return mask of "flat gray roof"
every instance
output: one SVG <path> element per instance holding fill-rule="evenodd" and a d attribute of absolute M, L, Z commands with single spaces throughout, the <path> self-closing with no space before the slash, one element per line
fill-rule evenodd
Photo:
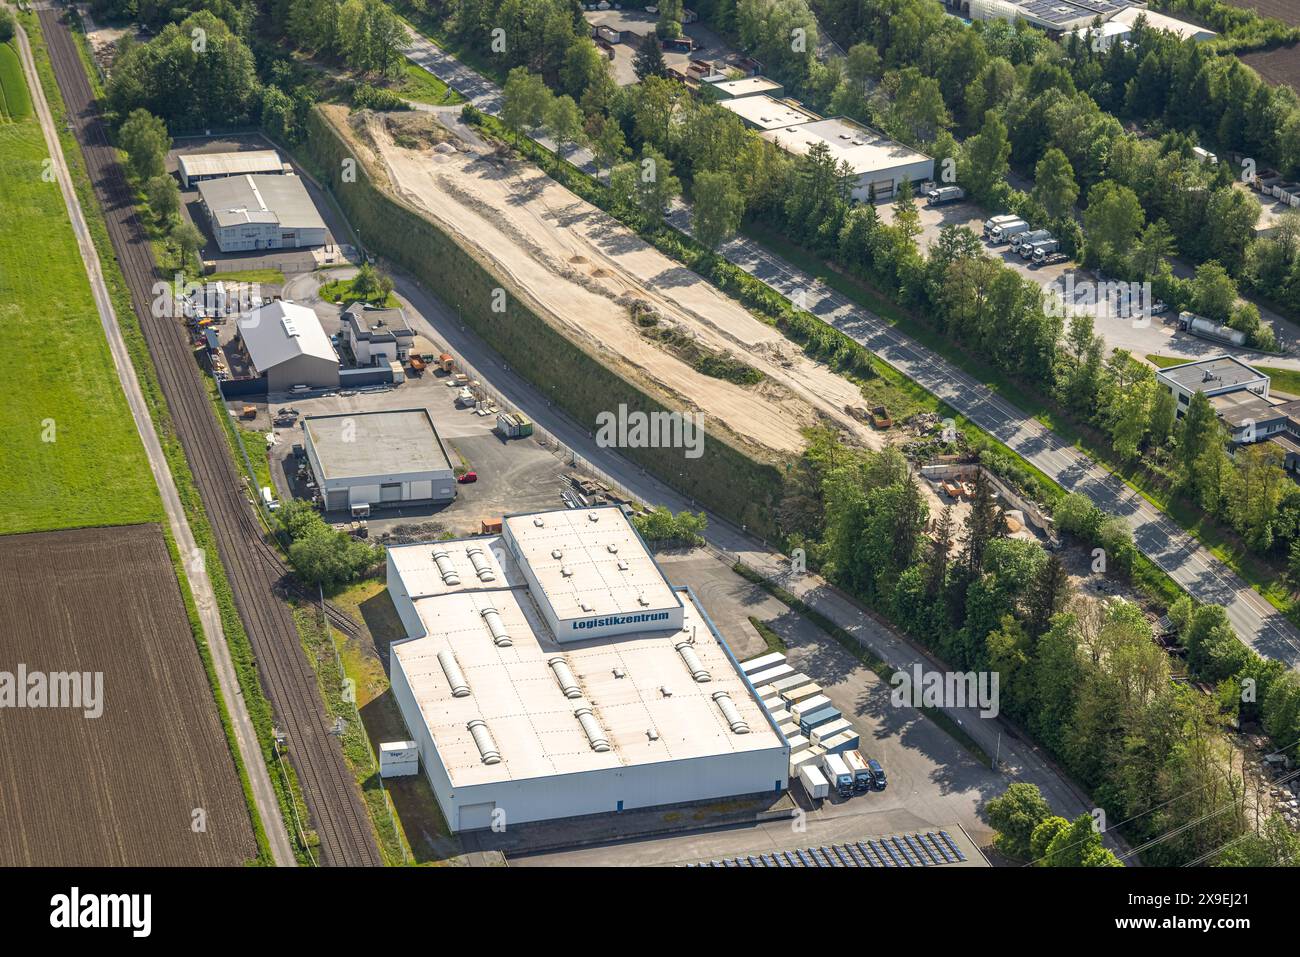
<path fill-rule="evenodd" d="M 1266 375 L 1232 356 L 1221 355 L 1165 368 L 1158 371 L 1158 377 L 1166 379 L 1190 391 L 1203 391 L 1241 385 L 1268 379 Z"/>
<path fill-rule="evenodd" d="M 311 441 L 324 474 L 321 481 L 452 469 L 452 465 L 426 409 L 401 410 L 310 416 L 304 417 L 303 426 Z"/>
<path fill-rule="evenodd" d="M 218 226 L 229 227 L 249 223 L 275 223 L 286 229 L 325 229 L 325 224 L 301 180 L 294 175 L 255 175 L 249 174 L 202 181 L 197 187 L 203 202 Z"/>

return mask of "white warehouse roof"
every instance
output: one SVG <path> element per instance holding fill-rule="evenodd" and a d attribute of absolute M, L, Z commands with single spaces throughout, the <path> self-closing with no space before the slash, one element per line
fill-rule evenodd
<path fill-rule="evenodd" d="M 837 163 L 846 161 L 854 174 L 859 175 L 889 170 L 905 165 L 932 161 L 930 157 L 893 140 L 883 134 L 850 120 L 842 118 L 831 118 L 765 132 L 760 135 L 785 150 L 800 155 L 806 155 L 815 144 L 824 143 Z"/>
<path fill-rule="evenodd" d="M 286 301 L 278 300 L 259 308 L 239 320 L 239 331 L 254 366 L 259 373 L 265 373 L 268 369 L 301 355 L 308 355 L 338 363 L 338 357 L 329 339 L 312 309 Z"/>
<path fill-rule="evenodd" d="M 181 174 L 186 180 L 196 177 L 217 177 L 264 173 L 279 174 L 283 169 L 283 163 L 278 153 L 274 149 L 218 153 L 192 153 L 179 156 L 178 163 Z"/>
<path fill-rule="evenodd" d="M 792 102 L 780 100 L 765 94 L 758 94 L 727 100 L 720 100 L 719 105 L 739 116 L 750 125 L 761 130 L 770 130 L 813 122 L 821 118 L 818 115 Z"/>
<path fill-rule="evenodd" d="M 547 595 L 531 579 L 557 584 L 554 577 L 525 566 L 533 558 L 550 562 L 551 548 L 590 548 L 581 526 L 565 528 L 567 517 L 583 522 L 592 510 L 612 526 L 616 508 L 539 513 L 553 534 L 545 537 L 529 515 L 506 518 L 501 536 L 389 547 L 389 588 L 409 633 L 419 636 L 392 644 L 395 670 L 403 676 L 424 728 L 411 727 L 413 737 L 431 739 L 453 790 L 466 787 L 784 748 L 786 744 L 753 694 L 751 685 L 688 591 L 670 589 L 636 533 L 619 551 L 657 593 L 657 601 L 670 600 L 682 609 L 681 625 L 559 643 L 541 607 L 570 600 L 567 589 Z M 520 523 L 539 532 L 531 535 L 523 529 L 512 547 L 506 528 Z"/>

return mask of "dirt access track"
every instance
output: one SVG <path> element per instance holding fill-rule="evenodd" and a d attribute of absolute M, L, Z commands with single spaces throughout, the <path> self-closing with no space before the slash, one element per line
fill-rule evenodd
<path fill-rule="evenodd" d="M 244 795 L 191 629 L 169 553 L 159 525 L 136 525 L 0 537 L 0 618 L 5 624 L 0 647 L 0 683 L 26 673 L 102 673 L 102 692 L 80 701 L 98 700 L 98 717 L 88 717 L 86 707 L 19 707 L 0 693 L 0 866 L 237 866 L 256 857 L 257 850 Z"/>
<path fill-rule="evenodd" d="M 487 146 L 461 141 L 426 114 L 358 114 L 347 121 L 341 108 L 328 108 L 337 129 L 344 130 L 378 180 L 478 255 L 496 263 L 539 308 L 539 312 L 568 339 L 673 408 L 700 412 L 759 453 L 761 458 L 798 453 L 805 445 L 803 429 L 829 421 L 867 447 L 883 447 L 884 437 L 844 411 L 846 406 L 865 407 L 857 385 L 804 355 L 800 348 L 694 273 L 664 255 L 614 219 L 566 189 L 530 163 L 499 157 Z M 700 373 L 666 346 L 643 335 L 628 308 L 637 299 L 658 316 L 657 329 L 668 328 L 715 354 L 730 354 L 765 374 L 756 385 L 741 385 Z M 397 144 L 413 144 L 423 137 L 423 149 Z M 391 126 L 401 124 L 396 140 Z"/>

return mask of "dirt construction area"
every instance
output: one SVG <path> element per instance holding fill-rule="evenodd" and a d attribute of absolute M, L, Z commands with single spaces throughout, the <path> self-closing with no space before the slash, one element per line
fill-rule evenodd
<path fill-rule="evenodd" d="M 166 542 L 158 525 L 142 525 L 0 537 L 0 614 L 5 622 L 0 658 L 0 866 L 236 866 L 255 858 L 257 851 L 244 796 L 191 630 Z"/>
<path fill-rule="evenodd" d="M 846 405 L 860 410 L 865 403 L 856 385 L 806 357 L 799 348 L 693 272 L 664 256 L 614 219 L 578 197 L 530 164 L 497 156 L 490 148 L 457 140 L 427 116 L 394 118 L 360 113 L 346 126 L 371 168 L 387 172 L 391 188 L 464 244 L 494 261 L 569 339 L 673 407 L 701 412 L 756 448 L 786 454 L 803 449 L 805 428 L 829 420 L 866 446 L 882 447 L 883 437 L 845 411 Z M 651 338 L 633 317 L 633 307 L 654 317 L 653 331 L 715 356 L 732 356 L 764 374 L 756 384 L 744 385 L 702 374 L 674 348 Z M 409 127 L 420 122 L 438 131 L 421 142 Z"/>

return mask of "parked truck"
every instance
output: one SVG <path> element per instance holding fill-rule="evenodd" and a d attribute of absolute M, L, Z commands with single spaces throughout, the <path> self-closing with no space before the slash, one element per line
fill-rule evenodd
<path fill-rule="evenodd" d="M 855 749 L 844 752 L 841 756 L 853 775 L 853 787 L 855 791 L 863 792 L 871 789 L 873 785 L 873 775 L 860 751 Z"/>
<path fill-rule="evenodd" d="M 802 765 L 799 769 L 799 777 L 808 796 L 814 800 L 820 800 L 826 798 L 829 793 L 829 784 L 826 778 L 813 762 L 809 762 Z"/>
<path fill-rule="evenodd" d="M 992 244 L 997 245 L 1011 241 L 1017 236 L 1029 231 L 1031 227 L 1028 223 L 1021 219 L 1017 219 L 1011 222 L 999 224 L 990 231 L 989 240 Z"/>
<path fill-rule="evenodd" d="M 828 754 L 823 757 L 823 769 L 829 782 L 841 797 L 846 797 L 852 794 L 854 787 L 854 776 L 840 754 Z"/>
<path fill-rule="evenodd" d="M 986 239 L 989 238 L 993 229 L 998 226 L 1016 221 L 1021 218 L 1014 214 L 1002 214 L 990 218 L 983 223 L 983 234 Z"/>
<path fill-rule="evenodd" d="M 958 201 L 966 197 L 963 189 L 954 185 L 950 185 L 929 190 L 926 194 L 927 204 L 931 206 L 936 206 L 951 202 Z"/>
<path fill-rule="evenodd" d="M 1178 324 L 1179 328 L 1199 337 L 1236 346 L 1245 346 L 1246 337 L 1244 332 L 1217 323 L 1207 318 L 1184 311 L 1179 314 Z"/>
<path fill-rule="evenodd" d="M 1037 265 L 1046 264 L 1050 258 L 1054 259 L 1059 253 L 1060 243 L 1059 239 L 1052 238 L 1035 244 L 1031 249 L 1030 258 L 1033 263 Z"/>
<path fill-rule="evenodd" d="M 1032 252 L 1032 248 L 1035 244 L 1052 238 L 1049 230 L 1043 229 L 1036 229 L 1019 235 L 1012 241 L 1012 250 L 1025 259 L 1029 258 Z"/>

